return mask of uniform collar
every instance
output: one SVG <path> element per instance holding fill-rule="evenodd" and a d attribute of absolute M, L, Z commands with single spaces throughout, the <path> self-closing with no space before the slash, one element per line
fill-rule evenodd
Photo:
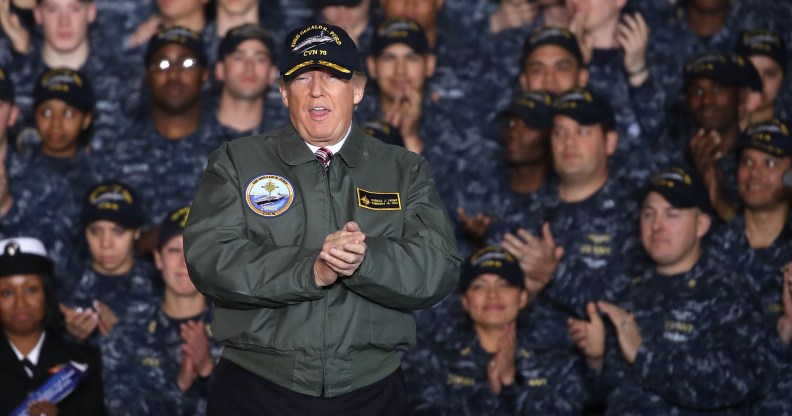
<path fill-rule="evenodd" d="M 277 141 L 277 147 L 278 155 L 284 163 L 294 166 L 300 164 L 316 160 L 315 156 L 293 127 L 285 129 L 286 137 Z M 334 156 L 340 156 L 349 167 L 353 167 L 357 166 L 362 156 L 363 150 L 363 131 L 353 122 L 350 131 L 341 148 Z"/>

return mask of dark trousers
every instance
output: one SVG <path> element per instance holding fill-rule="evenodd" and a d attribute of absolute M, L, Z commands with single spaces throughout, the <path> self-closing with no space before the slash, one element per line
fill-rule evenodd
<path fill-rule="evenodd" d="M 334 415 L 387 416 L 402 416 L 407 414 L 407 400 L 404 376 L 401 367 L 378 382 L 343 395 L 330 398 L 314 397 L 294 392 L 273 383 L 225 359 L 221 359 L 213 373 L 209 394 L 207 416 L 291 416 L 330 416 Z"/>

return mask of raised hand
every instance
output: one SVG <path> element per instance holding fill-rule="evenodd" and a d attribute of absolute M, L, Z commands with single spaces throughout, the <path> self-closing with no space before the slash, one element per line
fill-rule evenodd
<path fill-rule="evenodd" d="M 204 323 L 200 321 L 189 321 L 182 324 L 180 328 L 180 335 L 183 341 L 182 350 L 184 355 L 188 357 L 192 361 L 194 369 L 199 376 L 205 378 L 210 375 L 214 367 L 214 362 L 209 351 L 209 342 Z"/>
<path fill-rule="evenodd" d="M 84 341 L 96 330 L 99 323 L 99 318 L 96 312 L 91 309 L 73 308 L 60 304 L 59 306 L 60 310 L 64 317 L 67 332 L 73 336 L 77 341 L 82 342 Z"/>
<path fill-rule="evenodd" d="M 588 321 L 575 319 L 570 317 L 567 322 L 568 331 L 573 341 L 587 359 L 590 366 L 595 369 L 600 370 L 602 367 L 602 363 L 605 351 L 605 334 L 603 321 L 598 314 L 598 310 L 594 303 L 589 302 L 587 306 Z"/>
<path fill-rule="evenodd" d="M 339 276 L 347 277 L 352 275 L 362 263 L 367 247 L 365 243 L 365 235 L 360 229 L 359 225 L 354 222 L 347 222 L 342 229 L 331 234 L 326 237 L 321 251 L 314 265 L 314 273 L 317 286 L 321 287 L 333 284 Z"/>
<path fill-rule="evenodd" d="M 488 227 L 492 224 L 493 218 L 482 213 L 477 213 L 473 215 L 468 215 L 463 207 L 458 207 L 456 210 L 457 215 L 462 224 L 463 232 L 470 240 L 479 244 L 483 244 Z"/>
<path fill-rule="evenodd" d="M 20 54 L 24 55 L 28 53 L 30 42 L 30 36 L 26 29 L 23 26 L 19 18 L 16 14 L 11 12 L 11 0 L 0 0 L 0 26 L 9 40 L 14 51 Z"/>
<path fill-rule="evenodd" d="M 598 306 L 609 318 L 616 329 L 618 341 L 623 355 L 628 363 L 632 364 L 635 360 L 636 355 L 642 341 L 640 330 L 632 314 L 617 306 L 606 302 L 598 302 Z"/>
<path fill-rule="evenodd" d="M 520 267 L 526 278 L 526 288 L 532 296 L 538 294 L 550 281 L 564 253 L 564 248 L 556 246 L 549 224 L 545 223 L 542 228 L 543 239 L 539 239 L 524 229 L 519 229 L 516 236 L 510 233 L 505 234 L 500 246 L 518 259 Z"/>
<path fill-rule="evenodd" d="M 632 15 L 624 15 L 623 20 L 619 25 L 617 29 L 616 38 L 617 43 L 621 46 L 624 52 L 624 66 L 631 85 L 641 85 L 648 76 L 649 72 L 647 67 L 646 56 L 649 34 L 649 28 L 640 13 Z"/>
<path fill-rule="evenodd" d="M 507 386 L 513 384 L 516 376 L 516 368 L 515 364 L 516 356 L 516 327 L 514 322 L 505 325 L 499 344 L 497 351 L 491 360 L 487 368 L 488 383 L 493 394 L 498 395 L 502 390 L 503 386 Z"/>

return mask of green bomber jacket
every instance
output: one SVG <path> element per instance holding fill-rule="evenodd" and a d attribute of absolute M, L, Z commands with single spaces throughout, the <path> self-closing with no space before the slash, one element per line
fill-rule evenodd
<path fill-rule="evenodd" d="M 183 238 L 189 274 L 198 289 L 217 305 L 212 329 L 215 337 L 225 345 L 223 357 L 262 377 L 297 393 L 334 398 L 383 379 L 400 365 L 400 353 L 415 344 L 415 324 L 411 311 L 434 305 L 456 286 L 460 261 L 448 215 L 438 196 L 425 159 L 402 148 L 385 144 L 367 135 L 353 124 L 350 134 L 326 171 L 293 127 L 227 142 L 211 154 L 191 210 Z M 340 277 L 334 285 L 322 288 L 315 285 L 313 266 L 326 236 L 342 228 L 349 221 L 356 221 L 366 236 L 367 251 L 358 270 L 351 277 Z"/>

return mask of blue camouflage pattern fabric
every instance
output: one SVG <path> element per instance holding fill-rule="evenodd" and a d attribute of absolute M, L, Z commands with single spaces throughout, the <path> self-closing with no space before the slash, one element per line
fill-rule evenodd
<path fill-rule="evenodd" d="M 210 354 L 216 363 L 222 353 L 222 346 L 214 340 L 209 329 L 214 310 L 208 306 L 203 314 L 192 318 L 178 319 L 170 317 L 158 305 L 150 308 L 135 320 L 121 323 L 112 331 L 102 345 L 103 372 L 105 401 L 111 414 L 120 416 L 168 415 L 185 416 L 198 416 L 206 414 L 206 402 L 209 384 L 208 379 L 196 379 L 186 392 L 182 392 L 177 383 L 177 379 L 182 361 L 182 339 L 180 333 L 180 324 L 190 321 L 201 321 L 206 323 Z"/>
<path fill-rule="evenodd" d="M 0 235 L 4 238 L 22 235 L 34 237 L 45 243 L 49 257 L 54 261 L 55 284 L 60 291 L 66 288 L 70 276 L 69 261 L 75 249 L 75 237 L 79 224 L 78 218 L 80 210 L 80 206 L 73 197 L 69 185 L 65 179 L 56 174 L 41 169 L 27 169 L 23 158 L 9 147 L 4 161 L 8 180 L 8 188 L 13 198 L 13 206 L 0 220 Z"/>
<path fill-rule="evenodd" d="M 105 57 L 124 60 L 130 60 L 130 54 L 135 50 L 129 46 L 129 38 L 141 24 L 149 17 L 157 13 L 157 7 L 154 0 L 94 0 L 97 10 L 96 20 L 90 31 L 90 41 L 95 47 L 99 54 Z M 136 58 L 141 59 L 142 55 Z"/>
<path fill-rule="evenodd" d="M 767 385 L 761 397 L 752 406 L 751 415 L 792 415 L 792 402 L 788 394 L 792 385 L 792 349 L 783 344 L 778 334 L 776 325 L 779 318 L 784 312 L 783 302 L 781 297 L 783 285 L 783 269 L 792 259 L 792 230 L 786 225 L 771 246 L 760 248 L 751 248 L 745 233 L 745 220 L 743 214 L 738 214 L 735 218 L 719 230 L 713 239 L 713 246 L 722 247 L 720 262 L 730 265 L 744 275 L 751 293 L 745 296 L 753 302 L 758 318 L 762 322 L 761 329 L 765 332 L 769 363 Z"/>
<path fill-rule="evenodd" d="M 93 302 L 97 300 L 107 305 L 116 315 L 119 322 L 133 321 L 153 305 L 158 304 L 162 296 L 155 288 L 156 271 L 150 263 L 136 259 L 131 270 L 124 275 L 116 276 L 103 275 L 93 270 L 89 262 L 85 266 L 81 276 L 63 297 L 65 305 L 74 308 L 80 307 L 84 309 L 93 308 Z M 90 341 L 101 343 L 95 335 Z"/>
<path fill-rule="evenodd" d="M 514 384 L 504 388 L 500 395 L 493 394 L 487 381 L 486 369 L 491 359 L 490 355 L 482 349 L 477 336 L 465 316 L 460 320 L 448 321 L 442 336 L 426 344 L 420 344 L 404 355 L 403 362 L 411 411 L 412 415 L 453 416 L 463 415 L 476 416 L 501 415 L 579 415 L 586 399 L 583 375 L 583 363 L 580 356 L 564 349 L 534 349 L 520 334 L 531 329 L 517 326 L 516 379 Z"/>
<path fill-rule="evenodd" d="M 613 278 L 626 270 L 630 270 L 645 261 L 645 255 L 640 246 L 638 227 L 638 202 L 631 188 L 613 179 L 609 179 L 601 189 L 585 200 L 572 203 L 563 202 L 558 195 L 557 189 L 547 193 L 548 197 L 543 201 L 544 219 L 549 225 L 557 246 L 564 247 L 564 253 L 550 282 L 537 297 L 527 311 L 532 338 L 537 344 L 560 347 L 571 347 L 571 341 L 568 336 L 566 322 L 568 317 L 586 318 L 586 303 L 602 299 Z M 530 230 L 535 235 L 541 235 L 541 230 Z"/>
<path fill-rule="evenodd" d="M 102 159 L 104 180 L 122 180 L 134 188 L 139 194 L 148 216 L 148 226 L 157 226 L 168 213 L 191 203 L 210 154 L 221 144 L 214 116 L 210 113 L 204 112 L 199 126 L 194 132 L 180 139 L 172 140 L 166 138 L 157 131 L 150 117 L 130 126 L 128 132 L 124 135 L 125 142 L 117 145 L 113 155 L 103 155 Z"/>
<path fill-rule="evenodd" d="M 612 301 L 634 315 L 642 340 L 633 365 L 627 364 L 615 339 L 609 336 L 602 379 L 609 386 L 607 415 L 701 415 L 705 414 L 734 415 L 746 414 L 749 400 L 756 394 L 763 381 L 765 349 L 761 345 L 761 332 L 746 291 L 746 284 L 734 271 L 722 266 L 715 257 L 703 256 L 689 272 L 671 276 L 658 275 L 651 265 L 640 273 L 623 275 L 612 288 Z"/>

